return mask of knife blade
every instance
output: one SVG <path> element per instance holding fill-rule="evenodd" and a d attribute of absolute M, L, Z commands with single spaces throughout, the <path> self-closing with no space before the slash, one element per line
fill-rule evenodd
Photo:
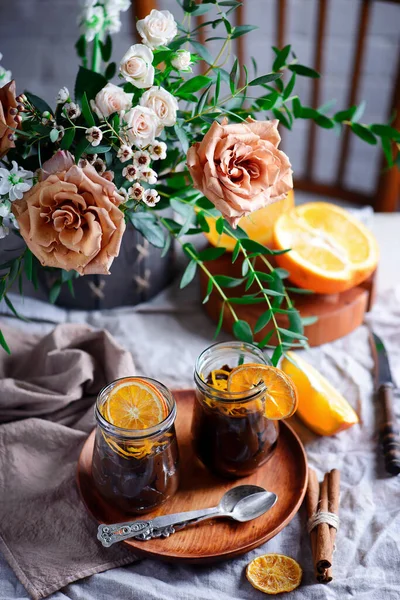
<path fill-rule="evenodd" d="M 393 406 L 394 387 L 394 382 L 391 373 L 389 359 L 383 341 L 376 333 L 372 332 L 371 341 L 372 352 L 375 364 L 375 393 L 377 401 L 381 406 L 383 414 L 383 421 L 380 430 L 380 434 L 384 455 L 386 471 L 392 475 L 398 475 L 400 472 L 400 432 Z"/>

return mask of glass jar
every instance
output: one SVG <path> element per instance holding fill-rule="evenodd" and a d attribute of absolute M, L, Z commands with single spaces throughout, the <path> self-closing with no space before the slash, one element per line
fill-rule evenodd
<path fill-rule="evenodd" d="M 178 483 L 178 448 L 175 430 L 176 404 L 172 394 L 164 385 L 152 379 L 141 377 L 139 379 L 155 386 L 162 395 L 168 407 L 168 414 L 164 420 L 155 426 L 140 430 L 125 429 L 112 425 L 104 418 L 102 408 L 114 386 L 121 383 L 124 379 L 116 380 L 101 390 L 96 401 L 95 415 L 97 424 L 92 467 L 93 480 L 99 493 L 114 506 L 126 513 L 140 514 L 150 511 L 162 504 L 177 491 Z"/>
<path fill-rule="evenodd" d="M 211 372 L 217 369 L 223 369 L 228 372 L 237 366 L 248 363 L 271 364 L 268 358 L 254 345 L 238 341 L 218 343 L 208 348 L 197 359 L 195 370 L 196 398 L 194 408 L 192 431 L 195 452 L 205 466 L 218 475 L 230 478 L 246 476 L 252 473 L 270 458 L 277 444 L 279 429 L 278 423 L 267 418 L 265 414 L 266 389 L 263 382 L 246 392 L 231 393 L 214 388 L 209 379 Z"/>

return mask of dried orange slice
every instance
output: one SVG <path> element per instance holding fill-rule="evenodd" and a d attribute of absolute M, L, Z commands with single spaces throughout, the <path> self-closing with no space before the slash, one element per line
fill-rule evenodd
<path fill-rule="evenodd" d="M 253 587 L 267 594 L 273 595 L 284 592 L 289 592 L 297 588 L 300 584 L 302 576 L 302 570 L 299 564 L 293 559 L 287 556 L 279 554 L 268 554 L 257 557 L 247 565 L 246 574 L 247 578 Z"/>
<path fill-rule="evenodd" d="M 248 363 L 233 369 L 228 378 L 227 384 L 228 392 L 236 393 L 248 391 L 263 382 L 266 388 L 265 403 L 265 416 L 270 419 L 277 420 L 286 418 L 291 416 L 296 410 L 298 402 L 297 393 L 295 386 L 291 379 L 280 369 L 267 365 L 252 363 Z"/>
<path fill-rule="evenodd" d="M 102 414 L 112 424 L 117 427 L 134 430 L 142 430 L 156 425 L 165 419 L 168 414 L 168 406 L 162 395 L 155 386 L 145 380 L 138 378 L 126 378 L 114 387 L 103 406 Z"/>

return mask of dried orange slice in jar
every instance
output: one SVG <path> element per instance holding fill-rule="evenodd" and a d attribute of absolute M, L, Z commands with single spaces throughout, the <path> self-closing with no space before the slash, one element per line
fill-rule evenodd
<path fill-rule="evenodd" d="M 296 388 L 293 382 L 282 370 L 272 366 L 261 364 L 251 363 L 247 363 L 233 369 L 230 374 L 227 381 L 227 386 L 228 392 L 236 393 L 241 392 L 247 392 L 261 383 L 263 383 L 266 389 L 265 396 L 265 416 L 272 420 L 278 420 L 287 418 L 293 415 L 297 408 L 298 400 Z"/>
<path fill-rule="evenodd" d="M 162 422 L 168 416 L 168 407 L 162 395 L 157 388 L 147 381 L 139 378 L 125 378 L 111 390 L 109 395 L 102 408 L 102 413 L 108 422 L 117 427 L 132 430 L 140 430 L 152 427 Z"/>
<path fill-rule="evenodd" d="M 273 595 L 285 592 L 290 592 L 297 588 L 300 584 L 302 576 L 302 570 L 299 564 L 293 559 L 287 556 L 279 554 L 268 554 L 257 557 L 247 565 L 246 574 L 247 578 L 253 587 L 267 594 Z"/>

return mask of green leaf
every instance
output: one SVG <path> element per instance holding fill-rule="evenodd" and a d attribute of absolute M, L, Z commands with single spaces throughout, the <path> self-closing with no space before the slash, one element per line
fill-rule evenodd
<path fill-rule="evenodd" d="M 179 95 L 183 95 L 196 92 L 205 87 L 212 82 L 212 79 L 203 75 L 198 75 L 189 80 L 185 81 L 178 89 L 175 94 Z"/>
<path fill-rule="evenodd" d="M 203 232 L 207 233 L 211 230 L 210 229 L 209 225 L 204 215 L 204 212 L 201 211 L 197 213 L 197 221 L 200 227 Z"/>
<path fill-rule="evenodd" d="M 214 260 L 220 257 L 226 252 L 226 248 L 220 247 L 216 247 L 214 248 L 207 248 L 199 253 L 198 256 L 201 261 L 205 262 Z"/>
<path fill-rule="evenodd" d="M 116 74 L 117 66 L 115 62 L 110 62 L 106 68 L 105 73 L 105 78 L 108 80 L 112 79 L 115 75 Z"/>
<path fill-rule="evenodd" d="M 171 244 L 172 236 L 170 235 L 166 235 L 164 246 L 161 255 L 161 257 L 164 258 L 167 254 L 170 248 Z"/>
<path fill-rule="evenodd" d="M 215 87 L 214 100 L 214 105 L 217 105 L 220 91 L 221 73 L 221 71 L 218 71 L 217 76 Z"/>
<path fill-rule="evenodd" d="M 235 245 L 234 249 L 232 253 L 232 265 L 237 259 L 241 248 L 241 244 L 239 240 L 238 240 Z"/>
<path fill-rule="evenodd" d="M 32 272 L 33 260 L 33 256 L 32 252 L 28 249 L 26 249 L 24 256 L 24 269 L 26 276 L 29 281 L 32 281 Z"/>
<path fill-rule="evenodd" d="M 242 238 L 241 243 L 244 248 L 250 252 L 254 252 L 258 254 L 264 255 L 265 254 L 270 254 L 271 252 L 268 248 L 257 242 L 253 240 L 249 239 L 243 239 Z"/>
<path fill-rule="evenodd" d="M 258 28 L 257 26 L 249 25 L 242 25 L 234 27 L 231 37 L 231 39 L 235 39 L 248 33 Z"/>
<path fill-rule="evenodd" d="M 304 333 L 304 328 L 302 320 L 299 313 L 296 309 L 292 308 L 294 309 L 289 309 L 288 313 L 288 317 L 291 331 L 297 334 L 303 335 Z"/>
<path fill-rule="evenodd" d="M 81 66 L 79 69 L 75 84 L 75 97 L 77 101 L 80 101 L 84 93 L 86 92 L 87 97 L 89 100 L 94 99 L 96 95 L 108 82 L 104 76 L 100 74 L 85 68 Z"/>
<path fill-rule="evenodd" d="M 321 127 L 327 129 L 331 129 L 335 126 L 333 120 L 326 116 L 319 113 L 317 117 L 314 118 L 314 121 Z"/>
<path fill-rule="evenodd" d="M 261 348 L 262 348 L 267 345 L 271 338 L 275 332 L 275 330 L 273 329 L 271 329 L 262 340 L 258 343 L 258 347 Z"/>
<path fill-rule="evenodd" d="M 353 115 L 352 120 L 354 122 L 358 121 L 362 116 L 364 113 L 366 105 L 366 103 L 367 102 L 363 101 L 357 106 L 355 111 Z"/>
<path fill-rule="evenodd" d="M 376 145 L 377 144 L 377 140 L 373 133 L 365 126 L 357 123 L 352 122 L 351 126 L 352 131 L 359 137 L 359 138 L 372 145 Z"/>
<path fill-rule="evenodd" d="M 250 295 L 244 295 L 240 297 L 237 297 L 229 298 L 229 302 L 233 304 L 245 305 L 249 305 L 260 304 L 265 302 L 265 299 L 261 297 L 257 297 L 252 294 L 248 294 Z"/>
<path fill-rule="evenodd" d="M 91 145 L 85 137 L 84 137 L 79 140 L 79 141 L 76 146 L 74 153 L 76 165 L 78 163 L 83 153 L 87 152 Z"/>
<path fill-rule="evenodd" d="M 49 295 L 49 300 L 51 304 L 55 304 L 56 301 L 59 295 L 61 290 L 62 284 L 60 280 L 57 280 L 53 285 L 50 290 Z"/>
<path fill-rule="evenodd" d="M 266 75 L 258 77 L 254 79 L 248 83 L 249 86 L 253 86 L 265 84 L 270 82 L 275 81 L 282 77 L 282 73 L 271 73 Z"/>
<path fill-rule="evenodd" d="M 103 145 L 93 146 L 89 143 L 89 147 L 86 150 L 86 154 L 100 154 L 109 152 L 111 150 L 111 146 L 107 145 Z"/>
<path fill-rule="evenodd" d="M 189 148 L 189 141 L 185 131 L 177 122 L 174 126 L 174 129 L 178 139 L 182 147 L 183 152 L 186 154 Z"/>
<path fill-rule="evenodd" d="M 336 122 L 341 122 L 351 120 L 357 109 L 357 105 L 354 105 L 349 108 L 345 110 L 340 111 L 336 113 L 335 113 L 334 117 L 333 117 Z"/>
<path fill-rule="evenodd" d="M 308 326 L 313 324 L 318 321 L 318 317 L 316 316 L 310 316 L 308 317 L 302 317 L 301 319 L 303 326 Z"/>
<path fill-rule="evenodd" d="M 81 35 L 77 42 L 76 41 L 75 47 L 77 54 L 80 58 L 85 58 L 86 54 L 87 43 L 86 40 L 85 35 Z"/>
<path fill-rule="evenodd" d="M 185 287 L 194 279 L 196 272 L 197 269 L 197 265 L 196 261 L 192 259 L 188 264 L 185 270 L 181 279 L 180 286 L 181 289 Z"/>
<path fill-rule="evenodd" d="M 230 276 L 222 275 L 215 275 L 214 278 L 216 282 L 221 287 L 231 288 L 236 287 L 242 284 L 244 280 L 245 279 L 239 278 L 235 278 Z"/>
<path fill-rule="evenodd" d="M 203 4 L 199 4 L 201 5 L 197 5 L 191 12 L 191 14 L 197 16 L 202 15 L 208 12 L 212 7 L 211 5 Z"/>
<path fill-rule="evenodd" d="M 208 281 L 206 295 L 203 300 L 202 304 L 206 304 L 208 301 L 212 292 L 213 288 L 213 283 L 212 279 L 209 279 Z"/>
<path fill-rule="evenodd" d="M 292 73 L 292 75 L 287 85 L 284 90 L 283 95 L 282 93 L 283 100 L 287 100 L 290 96 L 291 95 L 295 85 L 296 79 L 296 73 Z"/>
<path fill-rule="evenodd" d="M 224 318 L 225 306 L 225 300 L 222 304 L 218 321 L 216 329 L 214 333 L 214 339 L 217 338 L 217 337 L 221 330 Z"/>
<path fill-rule="evenodd" d="M 242 320 L 234 321 L 233 328 L 233 332 L 236 338 L 240 340 L 245 342 L 252 343 L 253 341 L 253 336 L 250 325 L 246 321 Z"/>
<path fill-rule="evenodd" d="M 234 93 L 235 88 L 237 80 L 238 69 L 239 63 L 237 57 L 234 62 L 229 76 L 230 88 L 232 93 Z"/>
<path fill-rule="evenodd" d="M 289 338 L 294 339 L 307 340 L 307 337 L 297 332 L 293 331 L 280 327 L 278 327 L 278 331 L 285 336 Z"/>
<path fill-rule="evenodd" d="M 275 109 L 271 109 L 276 119 L 278 119 L 283 126 L 290 130 L 292 126 L 289 120 L 282 110 Z"/>
<path fill-rule="evenodd" d="M 27 91 L 24 92 L 28 99 L 42 115 L 43 112 L 48 112 L 53 115 L 53 112 L 50 106 L 44 100 L 37 96 Z"/>
<path fill-rule="evenodd" d="M 243 277 L 245 277 L 247 274 L 249 270 L 249 262 L 246 257 L 242 263 L 242 267 L 241 272 Z"/>
<path fill-rule="evenodd" d="M 135 228 L 154 246 L 159 248 L 163 248 L 165 244 L 164 233 L 155 216 L 149 212 L 129 212 L 128 215 L 130 221 Z"/>
<path fill-rule="evenodd" d="M 221 236 L 224 230 L 224 221 L 223 217 L 219 217 L 215 223 L 215 227 L 218 234 Z"/>
<path fill-rule="evenodd" d="M 285 295 L 281 292 L 273 289 L 265 288 L 263 289 L 263 293 L 269 296 L 280 297 L 284 296 Z"/>
<path fill-rule="evenodd" d="M 74 140 L 75 134 L 75 128 L 70 128 L 72 129 L 66 129 L 63 137 L 60 144 L 61 149 L 66 150 L 68 150 L 71 146 Z"/>
<path fill-rule="evenodd" d="M 91 127 L 95 126 L 95 120 L 92 113 L 86 94 L 84 91 L 81 102 L 82 108 L 82 112 L 88 126 Z"/>
<path fill-rule="evenodd" d="M 102 59 L 106 63 L 110 60 L 112 52 L 112 39 L 110 35 L 107 35 L 105 42 L 100 41 L 100 48 Z"/>
<path fill-rule="evenodd" d="M 290 65 L 289 68 L 292 72 L 296 73 L 302 76 L 313 78 L 318 78 L 321 76 L 318 72 L 311 68 L 300 64 L 293 64 L 295 65 Z"/>
<path fill-rule="evenodd" d="M 392 143 L 390 139 L 386 137 L 381 137 L 381 143 L 384 154 L 389 168 L 393 167 L 394 164 L 393 160 L 392 147 Z"/>
<path fill-rule="evenodd" d="M 290 287 L 286 286 L 286 290 L 289 291 L 293 292 L 297 294 L 301 294 L 308 295 L 313 294 L 315 293 L 311 290 L 300 288 L 294 287 Z"/>
<path fill-rule="evenodd" d="M 291 49 L 291 45 L 287 45 L 280 51 L 279 52 L 276 57 L 273 64 L 273 71 L 277 72 L 278 71 L 284 66 L 289 55 Z"/>
<path fill-rule="evenodd" d="M 264 329 L 271 319 L 272 315 L 272 310 L 268 309 L 259 317 L 255 325 L 254 329 L 254 333 L 257 333 Z"/>
<path fill-rule="evenodd" d="M 388 125 L 377 124 L 373 124 L 369 127 L 372 132 L 380 137 L 386 137 L 391 139 L 399 143 L 400 141 L 400 132 L 393 128 Z"/>
<path fill-rule="evenodd" d="M 11 355 L 11 352 L 9 347 L 5 339 L 2 331 L 0 329 L 0 344 L 5 351 L 10 355 Z"/>
<path fill-rule="evenodd" d="M 282 344 L 279 344 L 275 349 L 272 355 L 271 360 L 273 366 L 277 366 L 281 357 L 282 357 L 283 353 L 283 348 Z"/>
<path fill-rule="evenodd" d="M 5 295 L 4 298 L 5 303 L 14 315 L 17 318 L 23 321 L 28 322 L 29 322 L 29 319 L 27 319 L 18 313 L 11 301 L 7 295 Z"/>
<path fill-rule="evenodd" d="M 192 45 L 195 49 L 197 54 L 199 54 L 204 61 L 211 65 L 213 64 L 213 57 L 209 51 L 204 45 L 199 42 L 192 39 L 190 39 L 191 46 Z"/>

